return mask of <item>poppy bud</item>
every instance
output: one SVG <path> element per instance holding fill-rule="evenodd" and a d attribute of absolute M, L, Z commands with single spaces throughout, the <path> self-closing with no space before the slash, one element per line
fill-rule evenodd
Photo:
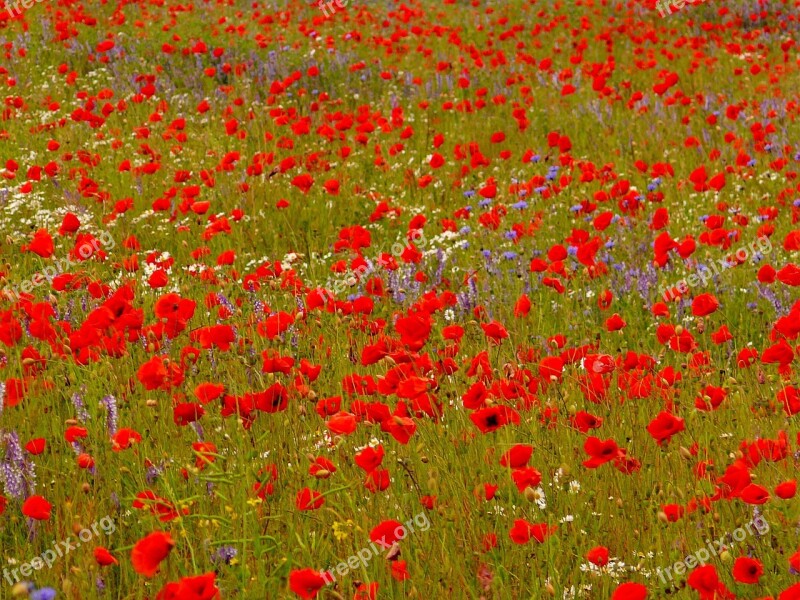
<path fill-rule="evenodd" d="M 684 332 L 684 330 L 683 326 L 679 324 L 675 328 L 675 334 L 679 336 L 680 335 Z"/>
<path fill-rule="evenodd" d="M 526 500 L 530 502 L 535 502 L 539 495 L 531 486 L 527 486 L 524 491 L 523 494 Z"/>
<path fill-rule="evenodd" d="M 658 520 L 664 523 L 668 523 L 669 521 L 668 517 L 667 516 L 663 511 L 659 511 L 657 515 Z"/>
<path fill-rule="evenodd" d="M 555 596 L 556 592 L 555 593 L 555 589 L 553 586 L 549 581 L 545 585 L 545 589 L 550 596 Z"/>

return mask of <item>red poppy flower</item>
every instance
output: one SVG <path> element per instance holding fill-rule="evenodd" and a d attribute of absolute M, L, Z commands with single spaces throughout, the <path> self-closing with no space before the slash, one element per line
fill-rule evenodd
<path fill-rule="evenodd" d="M 747 557 L 740 557 L 735 560 L 733 571 L 733 577 L 738 582 L 748 584 L 758 584 L 760 578 L 764 572 L 763 566 L 761 562 L 755 559 Z"/>
<path fill-rule="evenodd" d="M 790 263 L 779 270 L 776 275 L 778 280 L 786 285 L 794 287 L 796 286 L 800 286 L 800 267 Z"/>
<path fill-rule="evenodd" d="M 68 212 L 64 217 L 61 225 L 58 231 L 59 235 L 63 236 L 74 233 L 80 228 L 80 222 L 78 218 L 74 213 Z"/>
<path fill-rule="evenodd" d="M 157 572 L 162 561 L 167 558 L 172 549 L 175 546 L 175 542 L 167 532 L 156 531 L 139 540 L 135 545 L 131 553 L 131 562 L 133 567 L 136 572 L 149 578 L 153 577 Z"/>
<path fill-rule="evenodd" d="M 796 600 L 800 599 L 800 582 L 791 586 L 785 590 L 778 596 L 778 600 Z"/>
<path fill-rule="evenodd" d="M 534 450 L 533 446 L 525 444 L 517 444 L 503 454 L 499 461 L 502 466 L 514 469 L 525 467 L 532 456 Z"/>
<path fill-rule="evenodd" d="M 605 321 L 605 327 L 609 332 L 618 331 L 626 327 L 626 323 L 620 316 L 620 315 L 615 313 Z"/>
<path fill-rule="evenodd" d="M 479 428 L 482 433 L 489 433 L 509 424 L 519 424 L 520 420 L 520 415 L 514 410 L 508 407 L 502 406 L 492 406 L 492 407 L 476 410 L 470 414 L 470 420 Z"/>
<path fill-rule="evenodd" d="M 165 357 L 159 356 L 155 356 L 140 367 L 137 373 L 137 378 L 147 390 L 163 389 L 168 391 L 171 387 L 180 385 L 183 381 L 183 373 L 176 363 L 172 363 Z"/>
<path fill-rule="evenodd" d="M 385 520 L 371 530 L 369 536 L 371 541 L 377 544 L 382 548 L 388 548 L 397 541 L 402 539 L 408 535 L 408 533 L 402 523 L 394 520 Z"/>
<path fill-rule="evenodd" d="M 706 598 L 710 600 L 716 597 L 720 583 L 715 567 L 712 565 L 705 565 L 697 568 L 690 574 L 687 580 L 688 586 L 699 592 L 701 598 Z"/>
<path fill-rule="evenodd" d="M 356 429 L 357 425 L 357 421 L 354 415 L 343 411 L 334 415 L 328 420 L 326 424 L 328 428 L 332 433 L 342 435 L 351 435 Z"/>
<path fill-rule="evenodd" d="M 300 490 L 297 495 L 295 505 L 301 511 L 314 510 L 321 508 L 325 501 L 321 493 L 312 490 L 306 487 Z"/>
<path fill-rule="evenodd" d="M 535 488 L 541 483 L 542 477 L 541 473 L 533 467 L 523 467 L 512 470 L 512 479 L 520 492 L 524 492 L 527 487 Z"/>
<path fill-rule="evenodd" d="M 196 453 L 195 464 L 196 467 L 202 470 L 208 465 L 214 463 L 217 457 L 217 448 L 212 442 L 194 442 L 192 445 L 192 450 Z"/>
<path fill-rule="evenodd" d="M 118 564 L 118 560 L 104 547 L 99 546 L 94 548 L 93 554 L 96 561 L 100 566 L 108 566 L 114 564 Z"/>
<path fill-rule="evenodd" d="M 37 495 L 32 495 L 24 501 L 22 508 L 22 514 L 33 519 L 45 521 L 50 519 L 52 506 L 44 497 Z"/>
<path fill-rule="evenodd" d="M 794 360 L 794 352 L 791 346 L 783 339 L 777 343 L 765 349 L 761 357 L 761 361 L 766 364 L 773 364 L 788 365 Z"/>
<path fill-rule="evenodd" d="M 644 600 L 647 598 L 648 594 L 647 588 L 643 584 L 628 582 L 618 586 L 613 593 L 610 600 Z"/>
<path fill-rule="evenodd" d="M 609 552 L 607 548 L 603 546 L 597 546 L 588 551 L 586 555 L 586 559 L 593 564 L 599 567 L 603 567 L 608 563 L 609 559 Z"/>
<path fill-rule="evenodd" d="M 515 544 L 523 544 L 527 543 L 532 539 L 542 544 L 547 538 L 554 533 L 557 528 L 557 525 L 538 524 L 534 524 L 522 519 L 516 519 L 508 535 Z"/>
<path fill-rule="evenodd" d="M 499 344 L 504 339 L 510 337 L 505 327 L 497 321 L 493 321 L 487 324 L 480 324 L 487 338 L 495 345 Z"/>
<path fill-rule="evenodd" d="M 46 440 L 43 438 L 35 438 L 26 443 L 25 448 L 28 452 L 34 455 L 38 455 L 45 451 L 46 445 Z"/>
<path fill-rule="evenodd" d="M 793 498 L 796 494 L 797 490 L 797 483 L 795 479 L 778 484 L 775 489 L 775 495 L 780 498 L 785 500 Z"/>
<path fill-rule="evenodd" d="M 372 471 L 381 465 L 384 455 L 384 448 L 379 444 L 376 448 L 369 447 L 369 446 L 355 455 L 355 461 L 357 465 L 365 471 L 368 472 Z"/>
<path fill-rule="evenodd" d="M 547 381 L 560 381 L 563 373 L 564 361 L 557 356 L 543 358 L 539 365 L 538 371 L 540 376 Z"/>
<path fill-rule="evenodd" d="M 695 296 L 692 305 L 692 314 L 699 317 L 706 316 L 716 311 L 719 306 L 719 302 L 714 295 L 706 293 Z"/>
<path fill-rule="evenodd" d="M 307 569 L 292 570 L 289 575 L 289 584 L 290 590 L 304 600 L 308 600 L 316 598 L 320 589 L 326 585 L 326 581 L 319 572 L 306 568 Z"/>
<path fill-rule="evenodd" d="M 404 445 L 408 443 L 411 437 L 417 429 L 417 425 L 411 417 L 403 417 L 398 415 L 394 415 L 382 423 L 382 428 L 390 433 L 395 440 Z"/>
<path fill-rule="evenodd" d="M 385 490 L 389 488 L 391 481 L 389 471 L 386 469 L 374 469 L 367 474 L 364 484 L 364 487 L 369 491 L 373 493 L 377 493 Z"/>
<path fill-rule="evenodd" d="M 740 498 L 746 503 L 754 505 L 760 505 L 766 503 L 770 498 L 769 492 L 763 487 L 756 484 L 750 484 L 743 489 L 740 494 Z"/>
<path fill-rule="evenodd" d="M 180 581 L 167 583 L 156 596 L 155 600 L 217 600 L 221 597 L 219 588 L 216 585 L 216 573 L 210 572 L 199 576 L 191 577 L 184 577 Z"/>
<path fill-rule="evenodd" d="M 328 478 L 337 471 L 336 465 L 329 460 L 323 457 L 317 457 L 309 468 L 309 474 L 318 479 L 326 479 Z"/>
<path fill-rule="evenodd" d="M 675 416 L 665 411 L 661 411 L 654 420 L 649 423 L 647 430 L 660 446 L 669 442 L 672 437 L 678 433 L 685 430 L 684 419 Z"/>
<path fill-rule="evenodd" d="M 789 563 L 790 567 L 796 571 L 800 572 L 800 550 L 796 551 L 789 559 Z"/>
<path fill-rule="evenodd" d="M 705 411 L 712 411 L 717 409 L 725 399 L 727 396 L 727 390 L 716 386 L 706 385 L 695 399 L 695 406 L 698 410 Z"/>
<path fill-rule="evenodd" d="M 197 398 L 202 404 L 206 404 L 220 397 L 224 393 L 225 387 L 223 384 L 216 384 L 207 382 L 197 385 L 194 390 L 194 393 Z"/>
<path fill-rule="evenodd" d="M 121 428 L 112 438 L 112 449 L 116 452 L 129 448 L 132 444 L 141 442 L 142 436 L 134 430 L 127 428 Z"/>
<path fill-rule="evenodd" d="M 579 411 L 570 417 L 570 425 L 583 433 L 587 433 L 590 429 L 596 429 L 602 426 L 603 419 L 584 411 Z"/>
<path fill-rule="evenodd" d="M 583 359 L 583 367 L 591 373 L 604 374 L 613 372 L 616 368 L 615 362 L 612 356 L 604 354 L 587 354 Z"/>
<path fill-rule="evenodd" d="M 363 583 L 358 586 L 353 596 L 353 600 L 377 600 L 377 593 L 379 584 L 376 582 L 370 582 L 368 583 Z"/>
<path fill-rule="evenodd" d="M 27 246 L 23 246 L 23 251 L 27 250 L 34 253 L 43 258 L 49 258 L 53 256 L 54 252 L 54 244 L 52 238 L 46 229 L 38 229 L 33 235 L 31 242 Z"/>
<path fill-rule="evenodd" d="M 176 425 L 181 426 L 185 426 L 202 418 L 205 413 L 205 411 L 201 405 L 197 403 L 190 403 L 186 402 L 177 404 L 173 409 L 173 420 Z"/>
<path fill-rule="evenodd" d="M 186 328 L 188 322 L 194 314 L 196 302 L 192 300 L 184 299 L 176 293 L 169 293 L 159 298 L 155 305 L 154 311 L 156 316 L 165 323 L 165 327 L 164 331 L 168 338 L 173 339 Z"/>
<path fill-rule="evenodd" d="M 527 316 L 529 313 L 532 305 L 530 300 L 527 294 L 522 294 L 519 298 L 515 304 L 514 309 L 514 317 L 521 318 Z"/>
<path fill-rule="evenodd" d="M 406 561 L 400 560 L 396 560 L 391 563 L 391 577 L 397 581 L 405 581 L 410 579 L 410 575 L 407 569 L 407 565 Z"/>
<path fill-rule="evenodd" d="M 589 437 L 584 444 L 584 451 L 591 457 L 582 464 L 588 468 L 596 468 L 620 456 L 620 450 L 614 439 L 601 440 L 596 437 Z"/>
<path fill-rule="evenodd" d="M 266 337 L 270 340 L 274 340 L 278 336 L 284 333 L 294 322 L 294 318 L 291 314 L 281 311 L 270 316 L 264 321 L 259 324 L 257 330 L 259 334 Z"/>
<path fill-rule="evenodd" d="M 416 312 L 404 317 L 398 318 L 395 323 L 395 328 L 400 335 L 401 342 L 407 346 L 410 351 L 417 351 L 421 349 L 429 338 L 432 328 L 433 322 L 431 316 L 424 312 Z"/>

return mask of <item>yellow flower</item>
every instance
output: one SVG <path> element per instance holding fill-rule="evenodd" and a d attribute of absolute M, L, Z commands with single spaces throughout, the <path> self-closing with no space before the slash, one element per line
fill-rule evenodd
<path fill-rule="evenodd" d="M 334 522 L 332 526 L 335 537 L 337 541 L 341 541 L 348 538 L 351 534 L 345 529 L 349 529 L 354 526 L 354 522 L 351 520 L 347 520 L 345 523 Z"/>

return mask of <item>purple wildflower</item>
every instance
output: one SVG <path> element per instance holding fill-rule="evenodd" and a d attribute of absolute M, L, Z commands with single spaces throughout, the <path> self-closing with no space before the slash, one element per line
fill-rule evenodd
<path fill-rule="evenodd" d="M 17 432 L 4 433 L 0 439 L 5 442 L 5 455 L 3 460 L 0 464 L 0 477 L 3 481 L 5 494 L 15 499 L 21 499 L 31 495 L 34 491 L 35 485 L 35 469 L 33 463 L 25 459 Z"/>
<path fill-rule="evenodd" d="M 109 436 L 113 436 L 116 434 L 118 427 L 118 413 L 116 399 L 113 395 L 109 395 L 101 399 L 101 404 L 107 409 L 107 427 Z"/>
<path fill-rule="evenodd" d="M 84 404 L 82 395 L 76 392 L 72 396 L 71 400 L 75 408 L 78 420 L 84 422 L 84 423 L 90 419 L 89 415 L 86 409 Z"/>
<path fill-rule="evenodd" d="M 238 552 L 235 547 L 229 546 L 221 546 L 212 556 L 212 562 L 216 564 L 224 564 L 229 565 L 233 559 L 237 556 Z"/>

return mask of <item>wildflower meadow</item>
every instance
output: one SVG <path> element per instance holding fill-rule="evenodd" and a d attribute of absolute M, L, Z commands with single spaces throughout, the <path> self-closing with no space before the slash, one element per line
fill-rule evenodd
<path fill-rule="evenodd" d="M 36 600 L 399 599 L 800 600 L 800 339 L 800 0 L 5 0 L 0 15 L 0 597 Z"/>

